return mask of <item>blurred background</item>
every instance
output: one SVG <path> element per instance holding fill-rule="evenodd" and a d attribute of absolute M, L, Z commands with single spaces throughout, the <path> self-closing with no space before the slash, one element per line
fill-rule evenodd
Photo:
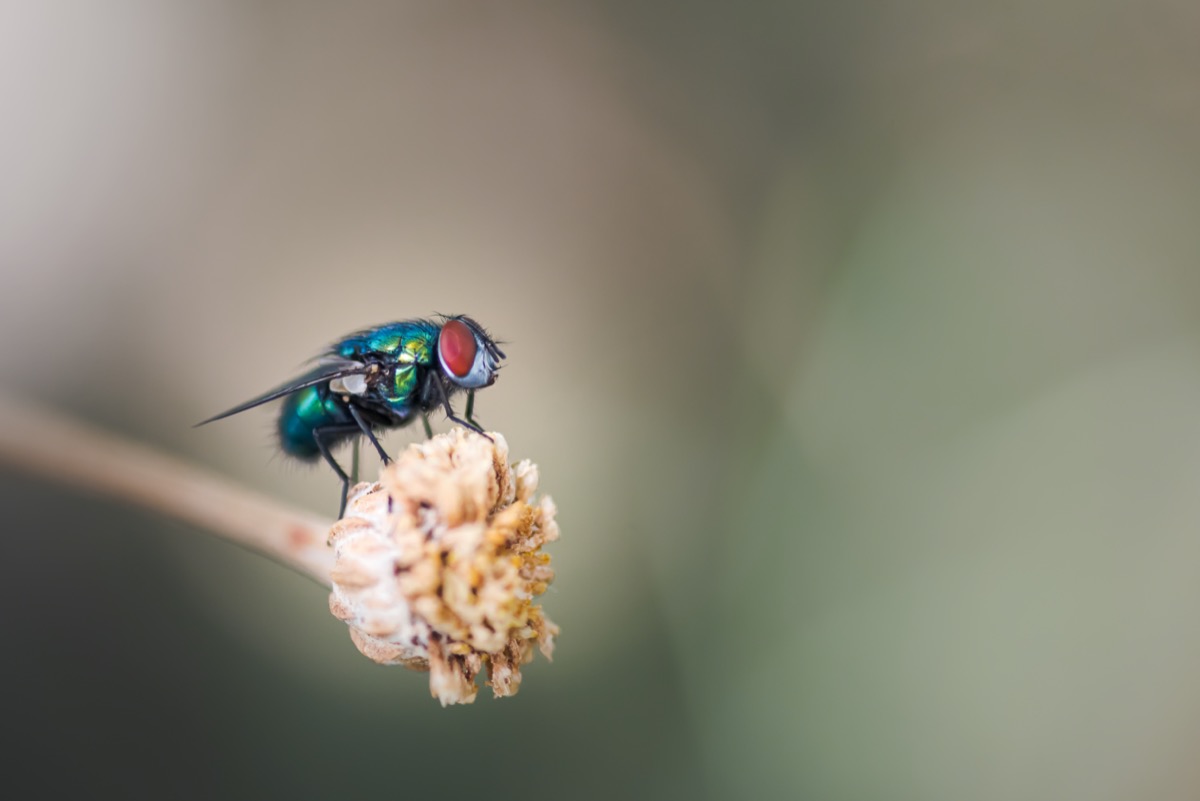
<path fill-rule="evenodd" d="M 146 512 L 59 489 L 6 466 L 0 476 L 6 535 L 0 539 L 0 716 L 7 776 L 32 780 L 49 796 L 133 798 L 440 798 L 1183 799 L 1200 797 L 1200 531 L 1200 5 L 1185 0 L 960 2 L 535 3 L 2 0 L 0 37 L 0 388 L 121 433 L 323 515 L 336 510 L 337 480 L 274 455 L 272 411 L 261 410 L 195 431 L 191 424 L 280 382 L 331 339 L 366 325 L 438 312 L 472 314 L 508 344 L 509 366 L 477 402 L 478 418 L 539 464 L 563 524 L 546 611 L 564 628 L 554 663 L 533 662 L 517 698 L 441 710 L 423 676 L 361 658 L 316 585 L 266 560 Z"/>

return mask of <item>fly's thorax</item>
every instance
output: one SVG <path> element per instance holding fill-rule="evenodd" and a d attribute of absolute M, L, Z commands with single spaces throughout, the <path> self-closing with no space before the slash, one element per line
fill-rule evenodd
<path fill-rule="evenodd" d="M 394 362 L 387 375 L 381 376 L 380 383 L 381 394 L 394 409 L 401 410 L 411 406 L 425 368 L 432 364 L 434 340 L 430 337 L 428 332 L 424 330 L 402 338 L 394 351 Z"/>
<path fill-rule="evenodd" d="M 397 355 L 397 361 L 399 365 L 428 365 L 432 363 L 433 355 L 433 345 L 434 341 L 425 331 L 421 335 L 408 337 L 402 343 Z"/>
<path fill-rule="evenodd" d="M 389 403 L 394 404 L 411 405 L 414 393 L 417 386 L 420 371 L 417 364 L 412 363 L 399 364 L 394 368 L 388 399 Z"/>
<path fill-rule="evenodd" d="M 432 350 L 438 334 L 438 326 L 427 320 L 410 320 L 388 324 L 348 337 L 337 345 L 336 349 L 342 357 L 361 360 L 372 357 L 382 357 L 394 362 L 405 361 L 427 364 L 431 362 Z"/>

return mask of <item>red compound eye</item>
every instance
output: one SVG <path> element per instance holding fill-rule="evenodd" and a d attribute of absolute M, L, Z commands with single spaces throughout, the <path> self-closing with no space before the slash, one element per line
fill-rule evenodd
<path fill-rule="evenodd" d="M 469 326 L 459 320 L 449 320 L 442 328 L 439 339 L 439 347 L 441 359 L 445 367 L 455 376 L 461 378 L 467 376 L 474 364 L 477 348 L 476 338 Z"/>

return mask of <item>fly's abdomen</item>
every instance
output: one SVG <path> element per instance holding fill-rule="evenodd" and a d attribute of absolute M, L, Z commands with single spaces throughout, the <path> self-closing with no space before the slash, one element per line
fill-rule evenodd
<path fill-rule="evenodd" d="M 278 427 L 282 448 L 287 454 L 305 460 L 314 460 L 321 454 L 313 435 L 315 429 L 326 427 L 353 424 L 353 420 L 344 407 L 329 391 L 327 385 L 322 384 L 304 388 L 284 398 L 278 422 Z"/>

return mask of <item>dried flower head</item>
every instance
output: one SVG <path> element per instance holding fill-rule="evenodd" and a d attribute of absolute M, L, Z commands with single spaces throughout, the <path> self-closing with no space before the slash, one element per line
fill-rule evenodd
<path fill-rule="evenodd" d="M 382 472 L 379 483 L 356 487 L 344 516 L 329 532 L 336 559 L 332 572 L 331 612 L 350 626 L 351 638 L 362 653 L 377 662 L 430 671 L 431 692 L 443 704 L 474 702 L 477 690 L 475 678 L 484 666 L 496 698 L 517 693 L 521 681 L 520 665 L 532 659 L 534 644 L 550 659 L 558 629 L 532 601 L 554 579 L 549 557 L 540 547 L 558 538 L 554 503 L 546 496 L 535 502 L 539 471 L 528 459 L 510 466 L 506 440 L 494 431 L 489 439 L 460 428 L 410 447 Z"/>

